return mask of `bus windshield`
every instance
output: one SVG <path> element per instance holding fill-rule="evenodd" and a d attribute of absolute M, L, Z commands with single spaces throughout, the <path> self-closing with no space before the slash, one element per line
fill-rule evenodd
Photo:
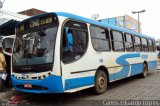
<path fill-rule="evenodd" d="M 57 28 L 57 26 L 52 26 L 43 28 L 38 28 L 38 30 L 35 30 L 29 31 L 26 33 L 22 35 L 17 35 L 15 41 L 13 52 L 13 65 L 16 66 L 20 66 L 37 65 L 44 64 L 53 63 L 54 55 L 54 48 L 56 36 Z"/>

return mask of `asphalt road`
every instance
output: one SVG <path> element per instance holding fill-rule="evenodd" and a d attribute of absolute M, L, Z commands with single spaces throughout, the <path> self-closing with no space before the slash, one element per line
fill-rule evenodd
<path fill-rule="evenodd" d="M 134 100 L 134 104 L 136 100 L 143 100 L 143 102 L 145 101 L 146 105 L 149 103 L 145 100 L 152 100 L 151 102 L 155 102 L 157 106 L 159 106 L 160 104 L 160 72 L 156 71 L 154 72 L 150 72 L 147 77 L 148 78 L 142 78 L 138 76 L 136 76 L 117 81 L 109 84 L 108 90 L 103 94 L 99 95 L 95 95 L 92 90 L 93 89 L 89 89 L 81 91 L 75 93 L 61 94 L 34 94 L 22 93 L 12 90 L 6 93 L 11 96 L 7 96 L 3 98 L 2 99 L 2 105 L 5 106 L 7 105 L 10 106 L 55 106 L 53 105 L 60 106 L 75 106 L 73 105 L 84 106 L 88 105 L 95 106 L 114 105 L 119 105 L 118 103 L 122 102 L 123 105 L 127 103 L 126 100 L 130 100 Z M 139 101 L 135 103 L 142 103 L 142 101 Z M 131 103 L 130 101 L 128 102 Z"/>

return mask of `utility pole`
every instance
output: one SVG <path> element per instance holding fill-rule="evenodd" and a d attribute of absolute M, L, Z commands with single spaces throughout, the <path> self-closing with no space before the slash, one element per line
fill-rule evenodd
<path fill-rule="evenodd" d="M 142 10 L 140 11 L 132 11 L 133 14 L 136 14 L 137 12 L 138 16 L 138 31 L 140 34 L 140 19 L 139 14 L 142 13 L 143 13 L 147 10 Z"/>

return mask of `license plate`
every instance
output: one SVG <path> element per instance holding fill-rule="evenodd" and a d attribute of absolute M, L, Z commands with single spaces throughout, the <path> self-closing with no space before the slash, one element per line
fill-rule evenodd
<path fill-rule="evenodd" d="M 24 84 L 24 88 L 32 88 L 32 84 Z"/>

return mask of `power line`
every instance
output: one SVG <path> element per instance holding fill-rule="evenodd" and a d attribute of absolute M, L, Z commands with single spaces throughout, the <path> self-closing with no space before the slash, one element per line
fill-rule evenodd
<path fill-rule="evenodd" d="M 22 18 L 22 17 L 11 14 L 1 11 L 1 13 L 11 16 L 18 18 L 24 19 L 26 18 Z"/>

